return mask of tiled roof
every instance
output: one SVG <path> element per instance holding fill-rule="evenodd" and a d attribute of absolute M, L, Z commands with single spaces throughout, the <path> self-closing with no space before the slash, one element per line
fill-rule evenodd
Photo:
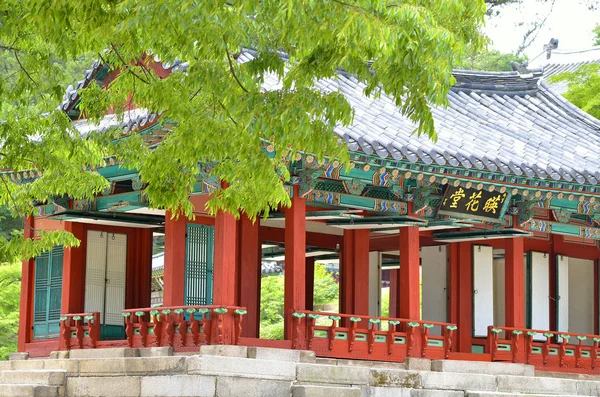
<path fill-rule="evenodd" d="M 428 137 L 413 134 L 417 126 L 401 114 L 390 96 L 382 95 L 377 99 L 364 96 L 365 86 L 352 76 L 341 73 L 336 78 L 324 79 L 317 82 L 317 87 L 326 92 L 341 90 L 355 111 L 354 124 L 348 127 L 338 127 L 335 132 L 345 140 L 351 150 L 415 162 L 463 167 L 545 179 L 564 180 L 595 184 L 600 180 L 600 122 L 579 109 L 551 90 L 541 79 L 541 70 L 522 76 L 515 72 L 489 72 L 455 71 L 456 83 L 448 95 L 450 105 L 446 108 L 434 106 L 433 111 L 438 141 L 433 143 Z M 275 76 L 269 75 L 265 81 L 265 89 L 278 89 L 280 85 Z M 242 55 L 246 61 L 253 57 L 250 52 Z"/>
<path fill-rule="evenodd" d="M 432 108 L 438 140 L 434 143 L 426 136 L 415 136 L 416 124 L 401 115 L 392 98 L 383 94 L 377 99 L 364 96 L 365 85 L 357 81 L 355 77 L 341 72 L 334 78 L 319 80 L 315 85 L 325 92 L 341 91 L 355 111 L 353 126 L 336 128 L 335 132 L 346 142 L 350 150 L 410 161 L 451 166 L 545 179 L 572 181 L 595 184 L 600 180 L 600 121 L 580 110 L 556 93 L 541 78 L 543 73 L 539 70 L 525 76 L 515 72 L 477 72 L 460 70 L 454 72 L 456 83 L 448 95 L 450 106 Z M 265 78 L 264 90 L 281 89 L 281 84 L 273 74 Z M 252 59 L 254 53 L 244 50 L 237 62 L 246 62 Z"/>

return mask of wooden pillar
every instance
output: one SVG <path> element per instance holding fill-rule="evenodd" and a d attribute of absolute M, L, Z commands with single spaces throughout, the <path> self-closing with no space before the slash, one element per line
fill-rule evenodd
<path fill-rule="evenodd" d="M 172 214 L 168 211 L 165 216 L 165 240 L 164 283 L 163 306 L 173 306 L 184 305 L 185 278 L 186 244 L 186 233 L 187 221 L 184 216 L 180 216 L 176 219 L 172 218 Z"/>
<path fill-rule="evenodd" d="M 352 298 L 353 304 L 353 314 L 362 315 L 369 315 L 369 266 L 370 262 L 369 251 L 369 247 L 370 229 L 358 229 L 351 231 L 354 235 L 354 243 L 352 247 L 353 263 L 354 274 L 352 278 L 353 282 L 353 294 Z"/>
<path fill-rule="evenodd" d="M 84 224 L 71 222 L 64 222 L 64 230 L 73 234 L 76 238 L 80 240 L 80 246 L 66 249 L 64 250 L 63 259 L 63 270 L 61 314 L 76 313 L 82 313 L 84 309 L 85 279 L 85 268 L 86 264 L 85 257 L 86 236 Z"/>
<path fill-rule="evenodd" d="M 389 269 L 390 279 L 389 302 L 389 317 L 395 318 L 399 317 L 398 312 L 399 296 L 398 298 L 399 275 L 399 269 Z"/>
<path fill-rule="evenodd" d="M 306 301 L 305 294 L 306 270 L 305 256 L 306 248 L 306 205 L 305 200 L 299 197 L 299 193 L 298 186 L 294 186 L 294 195 L 291 199 L 292 204 L 291 207 L 286 209 L 285 216 L 285 276 L 284 319 L 284 329 L 285 339 L 291 339 L 293 332 L 292 312 L 295 310 L 304 310 Z"/>
<path fill-rule="evenodd" d="M 459 247 L 458 243 L 448 243 L 449 257 L 449 322 L 457 324 L 459 320 Z"/>
<path fill-rule="evenodd" d="M 353 314 L 354 312 L 353 300 L 354 292 L 353 290 L 354 286 L 354 257 L 353 252 L 354 240 L 355 234 L 350 230 L 344 230 L 342 249 L 340 261 L 340 312 L 346 314 Z"/>
<path fill-rule="evenodd" d="M 473 304 L 473 287 L 472 282 L 473 273 L 472 244 L 467 242 L 458 243 L 459 259 L 459 294 L 458 298 L 459 304 L 458 323 L 458 344 L 457 348 L 459 352 L 471 353 L 472 326 Z"/>
<path fill-rule="evenodd" d="M 513 238 L 505 240 L 505 326 L 510 327 L 525 328 L 525 280 L 524 257 L 524 242 L 523 238 Z"/>
<path fill-rule="evenodd" d="M 18 352 L 24 352 L 26 344 L 31 341 L 31 337 L 33 324 L 33 312 L 35 265 L 35 259 L 31 259 L 22 261 L 21 287 L 20 304 L 20 310 L 18 334 Z M 35 224 L 34 217 L 30 216 L 25 218 L 24 223 L 24 239 L 30 239 L 34 237 Z"/>
<path fill-rule="evenodd" d="M 315 263 L 315 257 L 306 257 L 305 264 L 306 262 L 306 289 L 305 293 L 306 301 L 305 305 L 306 309 L 311 311 L 314 310 L 314 285 Z"/>
<path fill-rule="evenodd" d="M 237 222 L 233 215 L 219 211 L 216 216 L 215 221 L 215 237 L 214 260 L 214 273 L 213 304 L 218 305 L 236 305 L 236 285 L 237 277 L 236 273 L 237 247 Z"/>
<path fill-rule="evenodd" d="M 555 331 L 558 329 L 557 306 L 558 288 L 557 281 L 558 271 L 557 256 L 555 252 L 557 239 L 563 237 L 552 234 L 549 237 L 551 242 L 549 256 L 550 254 L 549 263 L 549 291 L 551 299 L 549 299 L 549 315 L 550 325 L 549 330 Z M 594 280 L 599 280 L 596 276 Z M 598 313 L 597 308 L 594 313 Z M 598 303 L 597 298 L 594 302 Z M 595 325 L 599 324 L 596 320 Z M 597 334 L 597 329 L 594 334 Z"/>
<path fill-rule="evenodd" d="M 239 302 L 240 306 L 246 307 L 248 312 L 244 319 L 242 331 L 242 336 L 246 337 L 259 338 L 260 300 L 261 276 L 261 244 L 259 236 L 259 220 L 252 222 L 246 215 L 242 215 L 239 224 L 239 288 Z"/>
<path fill-rule="evenodd" d="M 419 239 L 419 230 L 418 226 L 400 227 L 400 265 L 398 282 L 399 296 L 398 309 L 400 318 L 420 320 L 420 262 Z"/>
<path fill-rule="evenodd" d="M 145 308 L 151 306 L 152 270 L 152 262 L 153 234 L 152 229 L 135 229 L 134 235 L 135 241 L 135 245 L 128 249 L 133 249 L 133 263 L 128 263 L 127 266 L 135 269 L 133 282 L 127 286 L 133 290 L 132 302 L 130 308 L 136 307 Z"/>

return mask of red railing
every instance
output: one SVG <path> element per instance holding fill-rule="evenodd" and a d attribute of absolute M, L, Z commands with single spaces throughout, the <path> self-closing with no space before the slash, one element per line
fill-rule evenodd
<path fill-rule="evenodd" d="M 363 359 L 402 362 L 407 357 L 424 357 L 434 359 L 441 359 L 448 358 L 456 325 L 448 323 L 404 319 L 305 311 L 298 311 L 291 314 L 294 322 L 294 330 L 292 342 L 292 348 L 314 350 L 318 356 L 338 358 Z M 329 322 L 329 325 L 323 325 L 322 322 Z"/>
<path fill-rule="evenodd" d="M 100 312 L 89 313 L 63 314 L 60 318 L 60 339 L 59 346 L 60 350 L 70 350 L 73 348 L 96 348 L 98 340 L 100 339 Z"/>
<path fill-rule="evenodd" d="M 598 370 L 598 345 L 600 341 L 600 336 L 596 335 L 520 328 L 488 326 L 488 347 L 493 361 L 509 361 L 534 365 L 537 369 L 556 370 L 572 369 L 591 370 Z M 569 343 L 570 339 L 574 342 Z"/>
<path fill-rule="evenodd" d="M 245 308 L 234 306 L 174 306 L 172 307 L 130 309 L 123 311 L 126 326 L 125 330 L 128 346 L 133 347 L 171 346 L 178 348 L 195 347 L 208 344 L 238 344 L 241 334 L 243 317 L 247 312 Z"/>

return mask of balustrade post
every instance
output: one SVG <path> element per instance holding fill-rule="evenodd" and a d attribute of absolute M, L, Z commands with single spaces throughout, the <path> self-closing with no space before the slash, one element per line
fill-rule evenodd
<path fill-rule="evenodd" d="M 368 332 L 368 350 L 369 354 L 372 353 L 373 349 L 374 341 L 375 343 L 376 336 L 375 332 L 380 321 L 379 319 L 369 319 L 369 324 L 370 324 Z"/>
<path fill-rule="evenodd" d="M 162 343 L 162 334 L 163 330 L 162 328 L 163 324 L 161 316 L 159 314 L 158 310 L 154 310 L 150 312 L 150 318 L 154 325 L 153 324 L 153 329 L 155 337 L 155 345 L 156 347 L 160 347 Z"/>
<path fill-rule="evenodd" d="M 133 343 L 134 327 L 131 319 L 132 315 L 132 313 L 130 312 L 126 312 L 122 314 L 125 318 L 126 325 L 125 332 L 127 341 L 130 348 L 133 347 Z M 99 326 L 99 321 L 98 324 Z"/>
<path fill-rule="evenodd" d="M 488 340 L 491 357 L 491 360 L 494 361 L 496 360 L 498 345 L 498 335 L 500 331 L 502 330 L 489 325 L 488 330 Z"/>
<path fill-rule="evenodd" d="M 591 367 L 592 369 L 596 369 L 596 365 L 598 354 L 598 345 L 600 341 L 600 338 L 593 338 L 593 345 L 592 350 L 590 353 L 591 363 Z"/>
<path fill-rule="evenodd" d="M 235 345 L 238 345 L 242 334 L 243 328 L 242 324 L 243 322 L 243 317 L 246 313 L 247 315 L 247 310 L 243 309 L 237 309 L 234 311 L 235 317 L 235 336 L 234 341 Z M 299 317 L 296 329 L 297 334 L 299 331 L 299 325 L 300 319 Z"/>
<path fill-rule="evenodd" d="M 61 318 L 60 327 L 60 333 L 62 342 L 64 345 L 66 351 L 70 350 L 70 326 L 68 325 L 69 319 L 68 317 L 63 317 Z"/>
<path fill-rule="evenodd" d="M 445 354 L 444 358 L 447 359 L 449 358 L 449 354 L 451 350 L 453 343 L 453 336 L 454 332 L 457 328 L 457 326 L 455 325 L 449 325 L 444 328 L 445 334 Z"/>
<path fill-rule="evenodd" d="M 190 320 L 191 324 L 190 326 L 190 330 L 192 334 L 192 341 L 194 345 L 194 346 L 198 346 L 200 341 L 199 340 L 199 333 L 200 327 L 199 322 L 196 318 L 196 313 L 194 313 L 193 308 L 190 312 L 189 310 L 190 316 Z M 201 316 L 202 318 L 202 313 Z"/>
<path fill-rule="evenodd" d="M 361 318 L 357 317 L 352 317 L 348 320 L 350 320 L 350 326 L 348 338 L 348 351 L 352 353 L 356 335 L 356 331 L 358 324 L 358 322 L 362 321 Z"/>
<path fill-rule="evenodd" d="M 333 343 L 335 339 L 336 334 L 336 330 L 338 323 L 338 321 L 342 318 L 339 316 L 329 316 L 329 317 L 332 321 L 332 323 L 328 330 L 328 335 L 329 345 L 328 347 L 330 351 L 333 350 Z"/>
<path fill-rule="evenodd" d="M 178 309 L 174 310 L 174 312 L 177 316 L 177 331 L 180 335 L 180 340 L 179 347 L 183 347 L 187 345 L 187 333 L 188 329 L 184 314 L 184 309 Z"/>
<path fill-rule="evenodd" d="M 136 316 L 140 325 L 139 328 L 141 343 L 143 347 L 147 347 L 148 325 L 146 321 L 145 320 L 146 313 L 142 312 L 135 312 Z"/>
<path fill-rule="evenodd" d="M 433 324 L 423 324 L 422 330 L 421 345 L 421 358 L 425 358 L 427 351 L 429 338 L 429 334 L 430 330 L 433 326 Z"/>
<path fill-rule="evenodd" d="M 394 332 L 400 322 L 392 320 L 388 320 L 388 326 L 387 345 L 388 355 L 392 355 L 393 346 L 395 341 L 395 337 Z"/>
<path fill-rule="evenodd" d="M 173 345 L 173 341 L 175 332 L 174 327 L 175 326 L 174 321 L 171 315 L 171 310 L 163 310 L 162 312 L 161 321 L 162 319 L 163 321 L 162 316 L 165 316 L 164 320 L 165 326 L 166 341 L 166 345 L 172 347 Z M 160 344 L 156 345 L 160 347 Z"/>
<path fill-rule="evenodd" d="M 530 363 L 533 347 L 533 338 L 536 333 L 531 331 L 528 331 L 525 338 L 526 342 L 525 359 L 525 363 L 528 364 Z"/>
<path fill-rule="evenodd" d="M 407 357 L 411 357 L 413 356 L 414 336 L 414 332 L 416 327 L 419 327 L 419 323 L 415 322 L 410 322 L 406 325 L 408 325 L 407 330 Z"/>
<path fill-rule="evenodd" d="M 546 367 L 548 362 L 550 349 L 550 340 L 554 335 L 551 333 L 544 333 L 545 338 L 546 336 L 546 340 L 544 343 L 542 347 L 542 352 L 543 366 Z"/>
<path fill-rule="evenodd" d="M 218 308 L 213 310 L 214 313 L 216 313 L 216 318 L 217 323 L 216 326 L 216 332 L 215 339 L 211 338 L 211 344 L 215 344 L 222 345 L 224 344 L 224 324 L 223 313 L 227 313 L 228 309 L 224 308 Z"/>
<path fill-rule="evenodd" d="M 74 316 L 73 318 L 75 321 L 76 334 L 77 344 L 80 350 L 83 348 L 83 339 L 84 333 L 82 323 L 83 320 L 81 316 Z"/>
<path fill-rule="evenodd" d="M 567 340 L 571 337 L 568 335 L 560 335 L 561 339 L 562 339 L 560 344 L 559 347 L 559 365 L 561 368 L 565 366 L 566 346 Z"/>
<path fill-rule="evenodd" d="M 578 345 L 576 346 L 575 355 L 575 364 L 576 368 L 580 368 L 582 367 L 581 363 L 582 349 L 583 345 L 583 341 L 587 339 L 587 337 L 583 336 L 577 336 L 578 341 Z"/>
<path fill-rule="evenodd" d="M 312 345 L 314 334 L 314 330 L 316 319 L 318 315 L 310 314 L 306 317 L 308 317 L 307 324 L 307 335 L 308 347 L 309 351 L 312 347 Z"/>
<path fill-rule="evenodd" d="M 512 362 L 514 363 L 518 363 L 520 362 L 519 355 L 519 338 L 520 340 L 522 333 L 523 335 L 523 331 L 517 330 L 513 330 L 512 333 Z"/>

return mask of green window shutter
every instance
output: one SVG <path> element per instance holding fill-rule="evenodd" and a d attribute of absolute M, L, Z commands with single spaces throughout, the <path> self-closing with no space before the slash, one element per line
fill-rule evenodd
<path fill-rule="evenodd" d="M 36 258 L 35 273 L 34 302 L 34 339 L 44 339 L 58 337 L 60 328 L 59 324 L 60 320 L 62 295 L 63 255 L 63 247 L 56 247 L 50 252 L 44 253 Z"/>
<path fill-rule="evenodd" d="M 214 259 L 214 227 L 204 225 L 188 224 L 186 236 L 186 258 L 185 281 L 185 292 L 184 305 L 208 305 L 212 304 L 212 300 Z"/>

